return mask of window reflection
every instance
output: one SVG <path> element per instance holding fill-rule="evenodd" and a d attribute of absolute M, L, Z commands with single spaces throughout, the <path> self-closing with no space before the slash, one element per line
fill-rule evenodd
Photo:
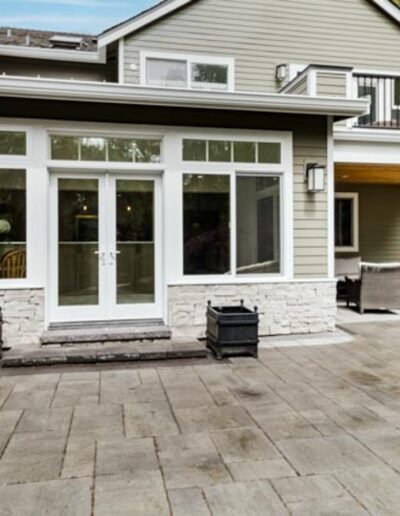
<path fill-rule="evenodd" d="M 224 274 L 230 272 L 230 176 L 218 175 L 184 175 L 184 274 L 191 275 Z"/>

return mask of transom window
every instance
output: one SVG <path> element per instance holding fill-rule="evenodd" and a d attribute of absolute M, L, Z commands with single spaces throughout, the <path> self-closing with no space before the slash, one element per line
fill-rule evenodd
<path fill-rule="evenodd" d="M 234 69 L 234 60 L 230 58 L 213 57 L 205 56 L 188 56 L 172 54 L 143 54 L 141 63 L 142 69 L 142 84 L 149 86 L 172 88 L 186 88 L 191 89 L 225 91 L 233 91 Z"/>
<path fill-rule="evenodd" d="M 273 164 L 277 164 L 281 163 L 281 143 L 277 142 L 230 141 L 228 140 L 215 140 L 183 139 L 183 161 L 210 162 L 223 162 Z"/>
<path fill-rule="evenodd" d="M 26 155 L 26 133 L 22 131 L 0 131 L 0 155 L 7 156 L 22 156 Z"/>
<path fill-rule="evenodd" d="M 50 148 L 51 159 L 56 160 L 106 161 L 113 162 L 142 163 L 159 163 L 161 160 L 161 139 L 155 139 L 106 138 L 101 137 L 81 136 L 53 135 L 50 138 Z"/>
<path fill-rule="evenodd" d="M 358 193 L 337 193 L 335 197 L 335 245 L 336 251 L 345 252 L 358 252 L 359 248 L 358 221 Z"/>
<path fill-rule="evenodd" d="M 252 275 L 279 274 L 281 270 L 281 239 L 280 235 L 281 221 L 281 180 L 280 176 L 254 174 L 183 174 L 183 198 L 184 240 L 183 244 L 184 274 L 188 276 L 199 275 Z M 231 220 L 231 213 L 235 213 L 235 220 Z M 236 210 L 230 210 L 233 203 Z"/>

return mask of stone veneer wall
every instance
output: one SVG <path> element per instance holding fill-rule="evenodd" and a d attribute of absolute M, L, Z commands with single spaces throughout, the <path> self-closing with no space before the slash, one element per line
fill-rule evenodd
<path fill-rule="evenodd" d="M 336 281 L 319 282 L 297 281 L 295 282 L 259 284 L 199 285 L 169 286 L 168 291 L 168 304 L 169 312 L 168 323 L 175 336 L 184 335 L 193 337 L 203 333 L 205 328 L 205 312 L 208 298 L 216 305 L 237 304 L 243 298 L 247 306 L 252 307 L 257 304 L 260 314 L 260 336 L 275 335 L 300 334 L 334 331 L 336 323 Z"/>
<path fill-rule="evenodd" d="M 17 289 L 15 290 L 0 290 L 0 306 L 2 309 L 4 323 L 3 326 L 3 338 L 5 345 L 13 348 L 32 345 L 39 345 L 39 338 L 44 330 L 44 290 L 40 289 Z"/>

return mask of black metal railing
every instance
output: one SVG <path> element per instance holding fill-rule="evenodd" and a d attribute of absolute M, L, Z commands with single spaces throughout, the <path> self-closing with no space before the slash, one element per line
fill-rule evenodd
<path fill-rule="evenodd" d="M 400 76 L 389 76 L 366 74 L 358 74 L 355 76 L 357 87 L 357 96 L 361 98 L 366 97 L 370 99 L 371 105 L 369 113 L 358 118 L 355 127 L 367 128 L 400 129 Z"/>

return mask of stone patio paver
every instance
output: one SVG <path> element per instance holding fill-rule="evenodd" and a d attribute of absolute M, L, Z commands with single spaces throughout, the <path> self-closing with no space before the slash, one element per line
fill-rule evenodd
<path fill-rule="evenodd" d="M 38 514 L 92 515 L 170 515 L 174 516 L 291 514 L 295 515 L 344 514 L 398 514 L 400 500 L 400 322 L 371 323 L 352 326 L 354 341 L 331 345 L 314 345 L 261 349 L 258 358 L 238 358 L 221 362 L 186 362 L 182 365 L 126 365 L 56 370 L 0 371 L 0 513 L 15 516 Z"/>

